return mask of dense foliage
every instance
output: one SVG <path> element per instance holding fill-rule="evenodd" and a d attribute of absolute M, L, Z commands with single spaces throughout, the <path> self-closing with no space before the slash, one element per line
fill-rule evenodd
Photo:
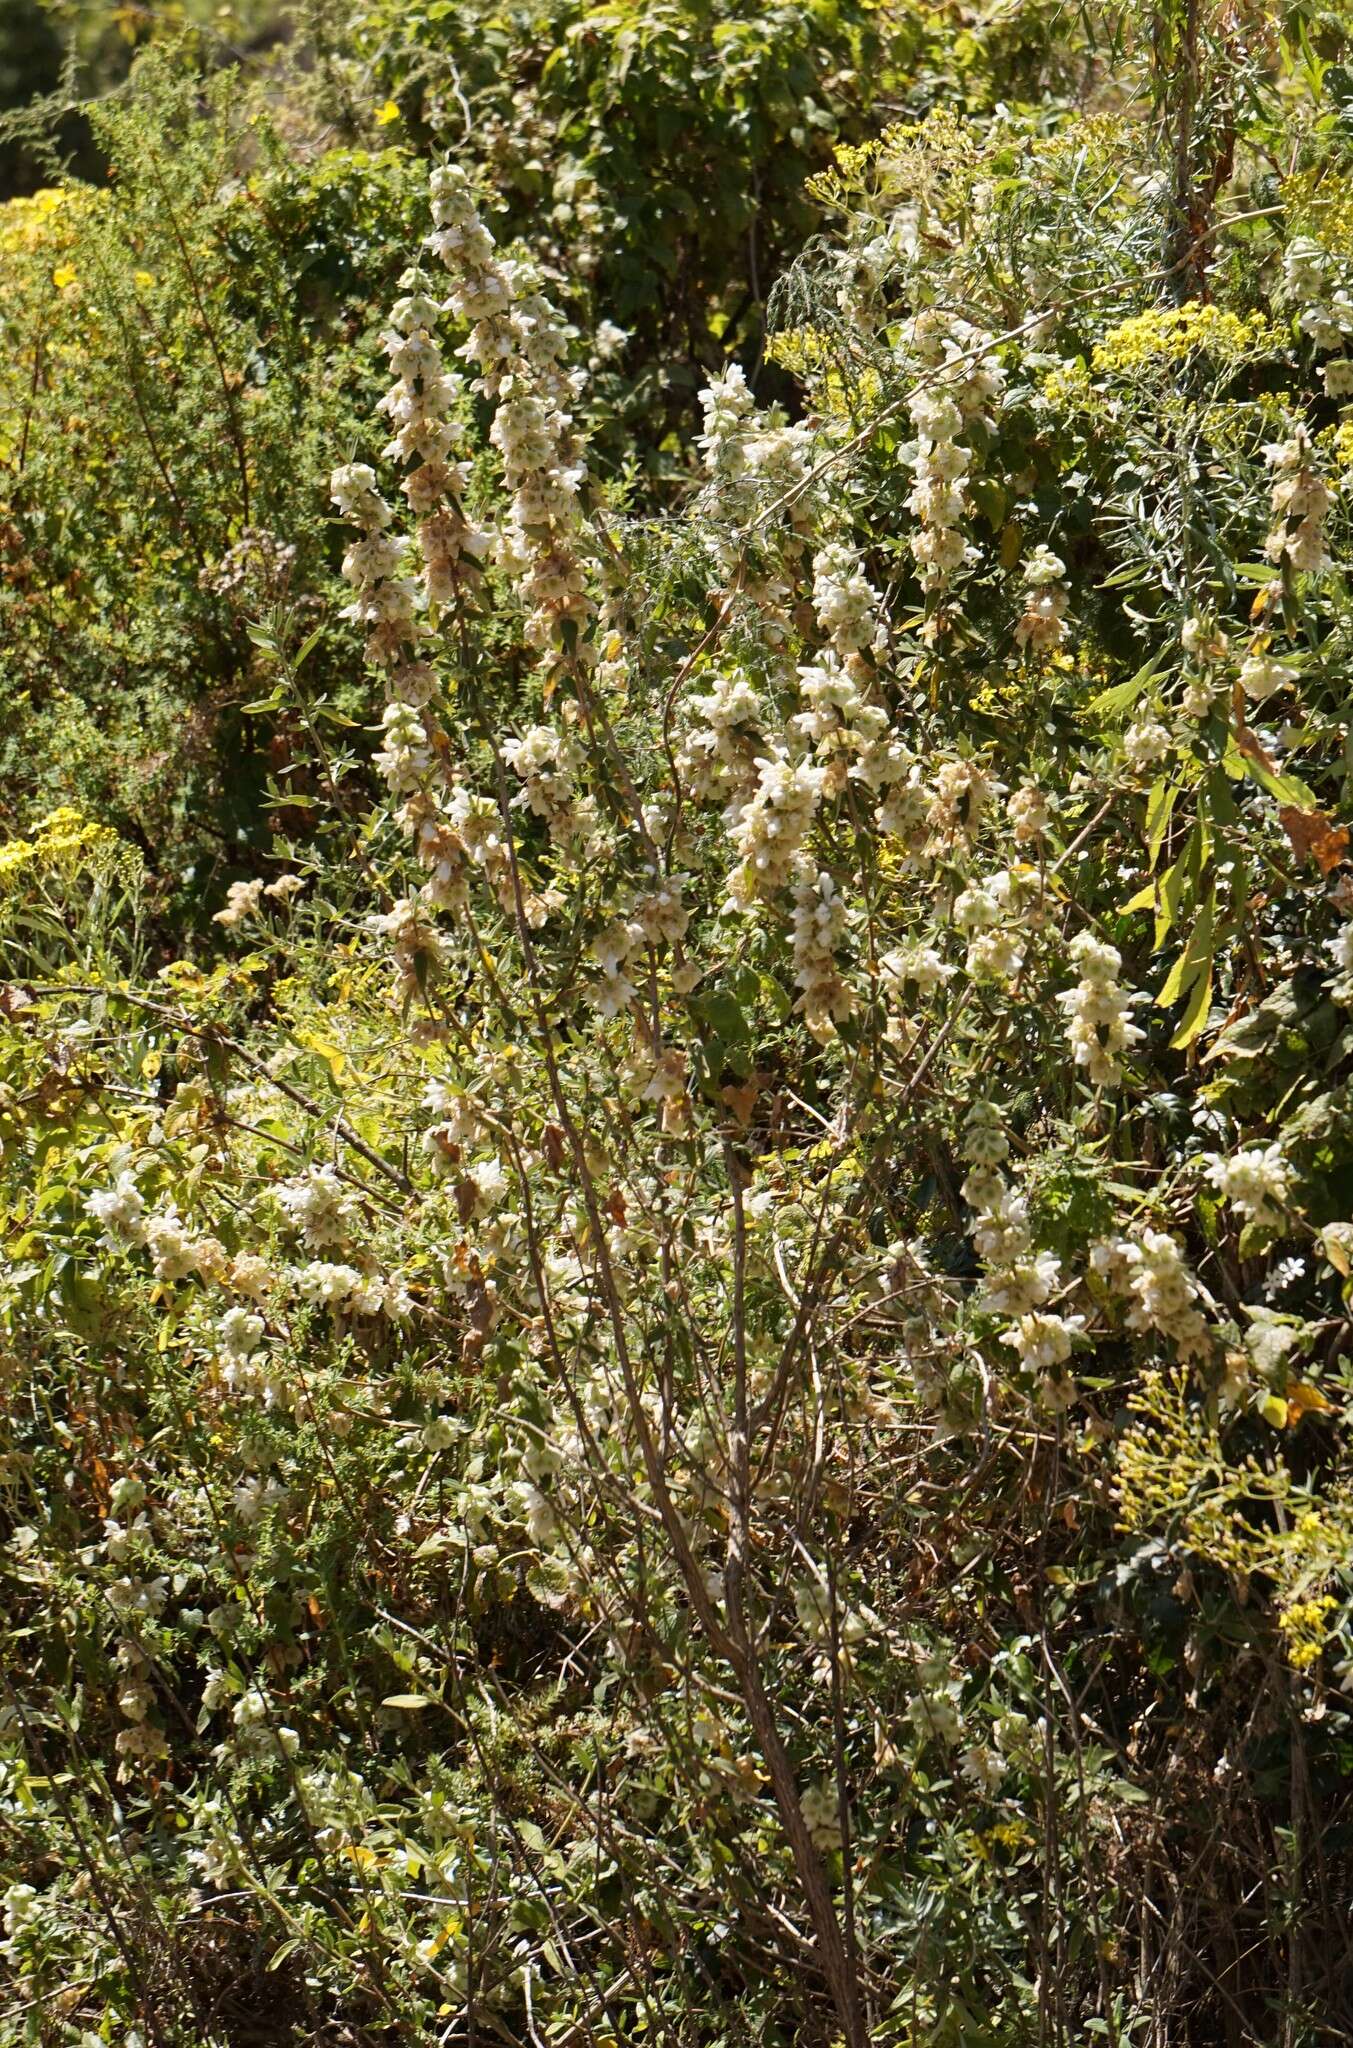
<path fill-rule="evenodd" d="M 0 850 L 0 1169 L 9 1261 L 1 1278 L 0 2041 L 174 2048 L 277 2041 L 1005 2048 L 1309 2048 L 1353 2038 L 1346 1923 L 1353 1889 L 1353 753 L 1346 679 L 1353 650 L 1353 77 L 1335 11 L 1179 4 L 1110 17 L 910 9 L 435 5 L 313 16 L 257 75 L 156 41 L 87 116 L 109 177 L 52 182 L 2 210 L 0 637 L 9 836 Z"/>

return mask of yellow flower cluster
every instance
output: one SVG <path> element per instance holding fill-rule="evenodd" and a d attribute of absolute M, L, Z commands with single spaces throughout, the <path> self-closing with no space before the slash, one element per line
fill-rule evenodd
<path fill-rule="evenodd" d="M 878 198 L 932 188 L 939 180 L 975 163 L 979 153 L 972 131 L 950 107 L 937 107 L 918 121 L 893 124 L 877 137 L 857 145 L 843 144 L 836 149 L 832 168 L 808 178 L 806 190 L 824 208 L 849 210 L 853 201 L 867 192 Z"/>
<path fill-rule="evenodd" d="M 133 850 L 125 847 L 115 831 L 85 817 L 73 807 L 63 806 L 50 813 L 36 828 L 33 838 L 14 837 L 0 844 L 0 890 L 10 889 L 20 878 L 41 872 L 71 875 L 82 870 L 99 869 L 107 871 L 130 854 L 133 861 L 138 859 Z"/>
<path fill-rule="evenodd" d="M 1343 472 L 1353 467 L 1353 413 L 1342 421 L 1333 435 L 1329 445 L 1331 450 L 1334 466 Z"/>
<path fill-rule="evenodd" d="M 1327 1637 L 1327 1624 L 1338 1603 L 1332 1595 L 1323 1596 L 1290 1604 L 1278 1615 L 1277 1625 L 1285 1640 L 1288 1661 L 1295 1670 L 1308 1669 L 1320 1660 Z"/>
<path fill-rule="evenodd" d="M 771 338 L 766 345 L 766 358 L 796 376 L 807 386 L 816 409 L 829 417 L 851 417 L 881 403 L 882 386 L 878 371 L 867 367 L 857 376 L 848 376 L 841 365 L 839 347 L 819 328 L 804 326 L 784 330 Z"/>
<path fill-rule="evenodd" d="M 1267 354 L 1279 344 L 1279 337 L 1269 320 L 1260 313 L 1246 318 L 1212 304 L 1192 300 L 1179 307 L 1154 308 L 1121 322 L 1096 345 L 1091 360 L 1096 370 L 1127 371 L 1183 360 L 1199 350 L 1219 359 L 1237 362 Z"/>
<path fill-rule="evenodd" d="M 1280 194 L 1285 220 L 1285 232 L 1290 239 L 1298 235 L 1310 236 L 1334 257 L 1353 255 L 1353 189 L 1344 181 L 1329 178 L 1321 164 L 1313 163 L 1283 179 Z"/>
<path fill-rule="evenodd" d="M 72 195 L 63 189 L 45 188 L 29 196 L 13 199 L 0 206 L 0 255 L 32 253 L 57 241 L 58 222 L 53 219 L 59 214 L 70 214 Z"/>

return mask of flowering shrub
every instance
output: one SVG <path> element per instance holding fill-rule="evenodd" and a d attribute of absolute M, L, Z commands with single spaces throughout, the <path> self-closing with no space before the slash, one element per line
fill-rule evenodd
<path fill-rule="evenodd" d="M 814 195 L 836 224 L 780 281 L 775 352 L 797 400 L 768 404 L 736 364 L 702 386 L 689 501 L 659 515 L 603 466 L 589 425 L 591 349 L 532 249 L 496 239 L 471 153 L 436 164 L 379 339 L 391 380 L 362 445 L 333 450 L 348 623 L 384 702 L 369 750 L 383 796 L 358 812 L 355 767 L 311 725 L 326 831 L 277 838 L 278 876 L 221 887 L 213 952 L 153 971 L 83 900 L 84 828 L 3 995 L 7 1592 L 15 1657 L 0 1708 L 15 2038 L 273 2038 L 921 2043 L 1319 2041 L 1353 2025 L 1336 1921 L 1347 1893 L 1353 1250 L 1344 474 L 1341 281 L 1353 239 L 1313 195 L 1350 168 L 1318 57 L 1259 37 L 1242 102 L 1220 15 L 1194 55 L 1230 128 L 1226 169 L 1130 104 L 932 113 L 842 152 Z M 287 695 L 303 665 L 307 617 L 282 605 L 254 627 Z"/>

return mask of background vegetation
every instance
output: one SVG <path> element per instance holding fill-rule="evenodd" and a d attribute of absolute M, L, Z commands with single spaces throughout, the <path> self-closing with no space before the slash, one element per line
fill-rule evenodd
<path fill-rule="evenodd" d="M 1353 2039 L 1353 1467 L 1353 906 L 1348 482 L 1353 473 L 1353 29 L 1342 7 L 1178 0 L 1147 9 L 670 0 L 117 8 L 13 7 L 0 36 L 0 1188 L 0 2041 L 147 2048 L 286 2042 L 961 2048 L 1306 2048 Z"/>

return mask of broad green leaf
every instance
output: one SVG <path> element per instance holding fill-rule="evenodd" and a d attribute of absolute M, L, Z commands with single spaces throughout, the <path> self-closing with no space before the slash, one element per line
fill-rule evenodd
<path fill-rule="evenodd" d="M 1167 832 L 1172 814 L 1180 792 L 1180 784 L 1162 777 L 1153 786 L 1148 796 L 1145 823 L 1149 867 L 1154 868 Z"/>
<path fill-rule="evenodd" d="M 1211 970 L 1215 921 L 1215 896 L 1210 890 L 1200 909 L 1197 921 L 1185 947 L 1173 964 L 1155 1001 L 1158 1007 L 1169 1007 L 1178 1000 L 1184 989 Z"/>
<path fill-rule="evenodd" d="M 1213 988 L 1212 964 L 1210 958 L 1194 983 L 1182 1022 L 1170 1041 L 1172 1049 L 1185 1049 L 1205 1027 L 1211 1007 Z"/>
<path fill-rule="evenodd" d="M 1160 670 L 1166 660 L 1166 651 L 1162 649 L 1155 654 L 1129 679 L 1098 694 L 1085 707 L 1088 714 L 1101 719 L 1116 719 L 1129 710 L 1143 693 L 1148 683 Z"/>

